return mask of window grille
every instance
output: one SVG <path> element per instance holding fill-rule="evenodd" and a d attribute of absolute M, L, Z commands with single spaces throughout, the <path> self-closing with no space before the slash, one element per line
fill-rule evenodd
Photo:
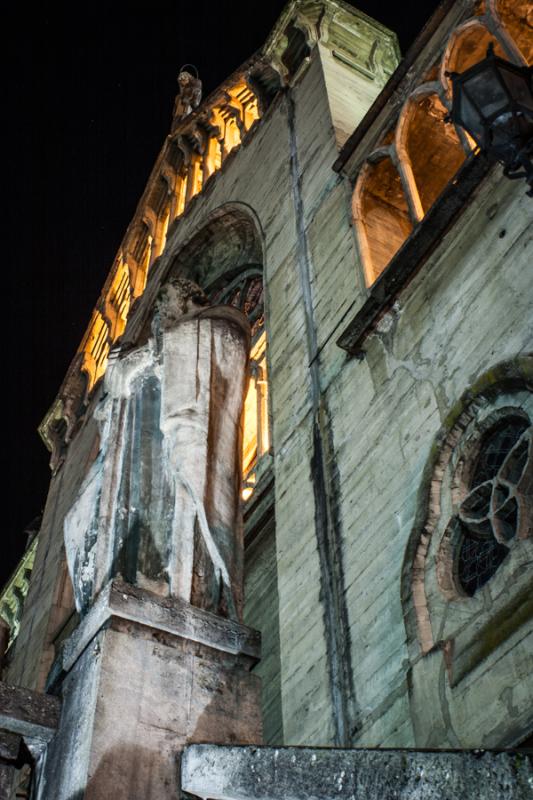
<path fill-rule="evenodd" d="M 510 541 L 517 537 L 519 522 L 521 497 L 518 489 L 524 475 L 531 470 L 531 440 L 529 423 L 525 419 L 517 417 L 508 417 L 488 431 L 481 441 L 469 480 L 469 491 L 461 504 L 456 522 L 459 527 L 459 538 L 456 554 L 456 576 L 461 587 L 467 595 L 472 596 L 492 578 L 508 554 Z"/>

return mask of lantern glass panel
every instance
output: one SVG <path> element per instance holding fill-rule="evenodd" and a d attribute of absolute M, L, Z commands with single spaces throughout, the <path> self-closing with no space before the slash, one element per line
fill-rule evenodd
<path fill-rule="evenodd" d="M 488 119 L 499 113 L 503 113 L 509 107 L 509 99 L 504 87 L 500 81 L 496 71 L 492 70 L 486 70 L 470 77 L 463 83 L 463 91 L 466 91 L 471 99 L 476 105 L 485 119 Z"/>
<path fill-rule="evenodd" d="M 515 102 L 520 106 L 532 112 L 533 112 L 533 93 L 528 84 L 527 78 L 522 74 L 518 74 L 513 71 L 505 69 L 501 69 L 501 76 L 507 87 L 509 93 Z"/>
<path fill-rule="evenodd" d="M 461 124 L 474 138 L 479 146 L 484 146 L 485 134 L 485 130 L 483 125 L 483 121 L 476 107 L 471 103 L 469 98 L 463 91 L 460 95 L 460 112 Z"/>

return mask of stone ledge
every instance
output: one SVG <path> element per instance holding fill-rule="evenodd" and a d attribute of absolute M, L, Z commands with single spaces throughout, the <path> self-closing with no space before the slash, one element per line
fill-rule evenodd
<path fill-rule="evenodd" d="M 242 655 L 250 659 L 251 666 L 260 659 L 261 638 L 259 633 L 235 621 L 223 618 L 175 598 L 162 597 L 151 592 L 120 581 L 112 581 L 103 590 L 87 615 L 83 618 L 74 632 L 63 644 L 50 674 L 48 685 L 53 685 L 61 674 L 68 672 L 97 633 L 113 619 L 119 619 L 156 629 L 230 654 Z"/>
<path fill-rule="evenodd" d="M 533 757 L 530 753 L 479 751 L 349 750 L 321 748 L 228 747 L 209 745 L 191 745 L 184 750 L 181 766 L 183 790 L 193 795 L 216 800 L 337 800 L 456 800 L 530 800 L 533 789 Z"/>
<path fill-rule="evenodd" d="M 0 730 L 10 734 L 21 736 L 26 740 L 44 743 L 49 742 L 55 734 L 59 721 L 61 704 L 57 698 L 24 688 L 0 682 Z"/>

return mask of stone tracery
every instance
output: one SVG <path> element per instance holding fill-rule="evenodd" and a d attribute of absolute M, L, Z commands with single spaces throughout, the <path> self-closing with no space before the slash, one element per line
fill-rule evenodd
<path fill-rule="evenodd" d="M 471 596 L 493 576 L 507 555 L 514 542 L 531 534 L 533 464 L 531 448 L 532 429 L 527 419 L 510 415 L 502 419 L 482 437 L 470 476 L 463 490 L 465 494 L 449 526 L 453 531 L 452 538 L 455 542 L 453 562 L 446 565 L 457 590 Z M 449 593 L 450 578 L 444 582 L 444 590 Z M 463 470 L 467 470 L 469 465 L 464 465 Z"/>

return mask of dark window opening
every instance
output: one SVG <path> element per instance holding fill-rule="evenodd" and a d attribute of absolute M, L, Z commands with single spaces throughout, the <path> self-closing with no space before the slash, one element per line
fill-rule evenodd
<path fill-rule="evenodd" d="M 310 50 L 306 40 L 305 33 L 291 23 L 284 32 L 287 37 L 288 44 L 282 56 L 282 61 L 289 73 L 289 77 L 292 77 L 297 71 L 304 59 L 309 56 Z"/>

